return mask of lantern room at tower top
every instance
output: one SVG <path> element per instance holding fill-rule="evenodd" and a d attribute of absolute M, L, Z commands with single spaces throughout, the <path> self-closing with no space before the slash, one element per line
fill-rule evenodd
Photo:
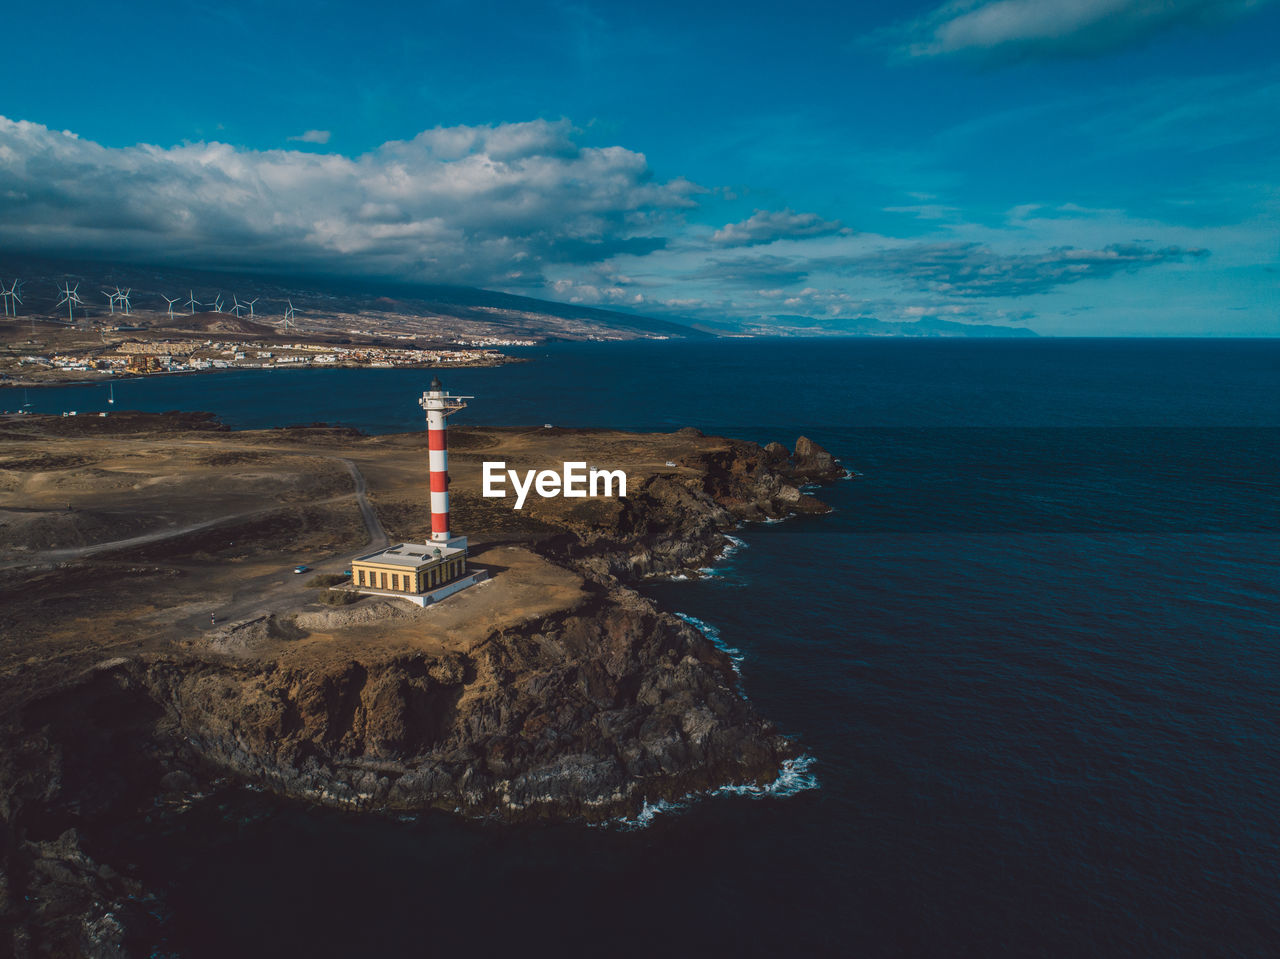
<path fill-rule="evenodd" d="M 469 571 L 467 565 L 467 537 L 452 534 L 449 522 L 447 435 L 446 416 L 466 407 L 466 401 L 475 397 L 449 395 L 436 376 L 418 403 L 426 413 L 428 431 L 429 501 L 431 517 L 431 540 L 425 544 L 399 544 L 352 560 L 352 589 L 365 594 L 396 596 L 424 606 L 482 580 L 488 575 L 484 570 Z"/>

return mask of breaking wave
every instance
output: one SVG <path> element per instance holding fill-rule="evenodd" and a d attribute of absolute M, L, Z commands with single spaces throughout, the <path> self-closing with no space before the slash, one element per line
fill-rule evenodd
<path fill-rule="evenodd" d="M 624 831 L 629 831 L 647 828 L 659 814 L 677 811 L 688 806 L 693 797 L 678 801 L 659 800 L 655 803 L 651 803 L 646 799 L 641 809 L 634 817 L 622 817 L 602 825 L 612 825 Z"/>
<path fill-rule="evenodd" d="M 680 612 L 675 612 L 676 616 L 695 628 L 718 649 L 726 654 L 730 659 L 735 676 L 741 681 L 742 679 L 741 665 L 745 658 L 741 650 L 727 644 L 722 638 L 719 629 L 696 617 Z"/>
<path fill-rule="evenodd" d="M 713 796 L 726 795 L 747 796 L 753 798 L 778 797 L 787 797 L 811 789 L 820 788 L 820 783 L 812 768 L 816 762 L 815 756 L 804 754 L 798 757 L 784 761 L 778 777 L 772 782 L 763 786 L 754 784 L 728 785 L 717 788 L 709 794 Z"/>
<path fill-rule="evenodd" d="M 777 778 L 766 785 L 749 784 L 727 785 L 702 793 L 692 793 L 674 801 L 662 799 L 652 802 L 645 800 L 640 811 L 633 817 L 619 817 L 599 825 L 624 831 L 636 831 L 649 827 L 659 815 L 684 811 L 700 799 L 724 796 L 740 796 L 754 799 L 785 798 L 807 790 L 820 788 L 820 781 L 812 771 L 816 758 L 805 753 L 797 758 L 784 761 Z"/>
<path fill-rule="evenodd" d="M 747 548 L 748 544 L 739 537 L 725 534 L 724 538 L 726 542 L 716 557 L 717 565 L 698 568 L 697 572 L 701 578 L 723 579 L 725 570 L 727 561 L 731 559 L 733 555 L 743 549 Z"/>

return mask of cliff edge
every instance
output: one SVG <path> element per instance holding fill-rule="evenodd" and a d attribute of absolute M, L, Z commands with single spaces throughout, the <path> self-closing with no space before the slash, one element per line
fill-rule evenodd
<path fill-rule="evenodd" d="M 801 487 L 843 475 L 828 452 L 803 439 L 793 456 L 775 443 L 767 447 L 682 431 L 641 450 L 656 468 L 639 472 L 626 500 L 548 504 L 476 550 L 476 562 L 494 569 L 493 580 L 425 611 L 394 601 L 365 600 L 351 608 L 311 604 L 196 632 L 189 628 L 16 695 L 4 722 L 0 780 L 4 874 L 0 910 L 20 956 L 40 943 L 73 941 L 90 954 L 115 955 L 143 895 L 134 882 L 93 861 L 84 848 L 97 823 L 143 810 L 159 796 L 188 794 L 220 776 L 251 782 L 290 797 L 361 809 L 435 809 L 516 821 L 543 819 L 597 821 L 633 815 L 646 804 L 731 784 L 770 784 L 798 748 L 744 699 L 729 658 L 691 625 L 661 610 L 631 587 L 644 577 L 689 573 L 714 561 L 739 523 L 827 510 Z M 398 500 L 388 491 L 381 506 L 394 523 Z M 473 446 L 490 451 L 492 436 L 474 430 Z M 236 442 L 221 433 L 207 442 Z"/>

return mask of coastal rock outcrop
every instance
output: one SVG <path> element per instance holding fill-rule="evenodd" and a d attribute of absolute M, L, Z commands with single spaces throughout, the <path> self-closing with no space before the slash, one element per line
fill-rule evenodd
<path fill-rule="evenodd" d="M 536 623 L 523 631 L 498 633 L 470 654 L 414 654 L 289 669 L 210 662 L 155 661 L 117 666 L 124 684 L 138 688 L 164 709 L 170 725 L 155 728 L 192 748 L 199 762 L 294 796 L 362 808 L 439 808 L 507 818 L 601 819 L 634 813 L 644 804 L 727 783 L 768 783 L 795 749 L 737 693 L 730 661 L 697 631 L 628 590 L 622 596 L 605 594 L 570 615 Z"/>
<path fill-rule="evenodd" d="M 645 577 L 693 571 L 714 561 L 739 523 L 828 510 L 800 487 L 844 474 L 827 451 L 803 438 L 792 455 L 780 445 L 722 441 L 688 453 L 639 484 L 625 499 L 584 501 L 534 545 L 546 560 L 575 572 L 584 597 L 569 609 L 494 629 L 471 646 L 436 651 L 372 650 L 355 655 L 282 659 L 259 655 L 265 643 L 290 644 L 310 631 L 358 628 L 385 612 L 377 604 L 231 623 L 185 648 L 114 658 L 23 704 L 0 731 L 0 917 L 26 954 L 122 955 L 123 930 L 146 924 L 145 890 L 94 860 L 92 845 L 82 840 L 99 824 L 229 776 L 292 797 L 358 809 L 413 810 L 430 808 L 515 821 L 547 819 L 595 822 L 635 814 L 646 805 L 730 784 L 770 784 L 799 748 L 756 712 L 742 694 L 730 659 L 698 630 L 660 609 L 627 585 Z"/>
<path fill-rule="evenodd" d="M 797 441 L 792 461 L 792 474 L 813 482 L 828 482 L 843 477 L 846 473 L 838 464 L 832 454 L 820 445 L 802 435 Z"/>
<path fill-rule="evenodd" d="M 586 502 L 563 522 L 567 532 L 543 542 L 548 555 L 602 581 L 616 580 L 626 582 L 642 578 L 687 573 L 710 565 L 727 545 L 726 534 L 743 522 L 769 520 L 800 514 L 819 515 L 830 511 L 828 506 L 799 487 L 844 476 L 831 454 L 813 442 L 802 438 L 804 457 L 795 460 L 782 444 L 772 443 L 765 447 L 745 441 L 728 441 L 719 448 L 687 454 L 674 463 L 682 470 L 649 478 L 623 500 Z"/>

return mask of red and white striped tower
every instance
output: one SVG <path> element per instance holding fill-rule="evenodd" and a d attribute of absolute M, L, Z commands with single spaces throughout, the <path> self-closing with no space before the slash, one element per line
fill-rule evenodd
<path fill-rule="evenodd" d="M 432 542 L 447 542 L 450 538 L 449 524 L 447 442 L 446 416 L 466 407 L 466 400 L 474 398 L 470 396 L 452 396 L 444 391 L 438 377 L 434 377 L 427 392 L 422 395 L 420 406 L 426 411 L 429 445 L 430 500 L 432 532 L 431 537 Z"/>

